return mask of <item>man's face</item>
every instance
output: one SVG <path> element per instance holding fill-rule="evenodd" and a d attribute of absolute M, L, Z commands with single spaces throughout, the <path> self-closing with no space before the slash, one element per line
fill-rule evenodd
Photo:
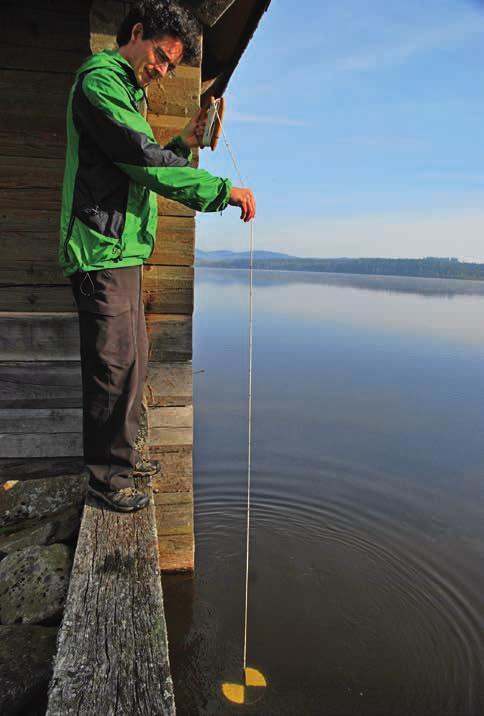
<path fill-rule="evenodd" d="M 133 28 L 130 46 L 129 60 L 135 73 L 136 79 L 140 87 L 145 87 L 152 81 L 165 76 L 168 72 L 173 70 L 181 61 L 184 48 L 181 40 L 169 35 L 164 35 L 158 38 L 145 40 L 143 38 L 142 25 L 138 23 Z"/>

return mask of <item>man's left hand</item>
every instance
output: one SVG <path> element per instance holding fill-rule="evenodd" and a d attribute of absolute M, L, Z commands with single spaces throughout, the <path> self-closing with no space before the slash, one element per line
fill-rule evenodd
<path fill-rule="evenodd" d="M 199 147 L 202 140 L 207 118 L 207 109 L 200 108 L 194 116 L 182 131 L 180 136 L 186 145 L 191 149 Z"/>

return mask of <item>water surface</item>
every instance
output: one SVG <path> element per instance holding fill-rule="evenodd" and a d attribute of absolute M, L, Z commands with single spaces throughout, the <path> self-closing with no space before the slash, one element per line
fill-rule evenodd
<path fill-rule="evenodd" d="M 172 664 L 178 711 L 180 715 L 250 713 L 265 716 L 477 716 L 484 713 L 483 672 L 484 441 L 484 284 L 468 281 L 255 271 L 252 515 L 248 663 L 262 670 L 270 685 L 257 702 L 242 709 L 226 702 L 220 694 L 220 682 L 237 679 L 242 662 L 244 588 L 247 433 L 247 272 L 199 268 L 196 278 L 196 311 L 194 321 L 196 576 L 164 579 Z"/>

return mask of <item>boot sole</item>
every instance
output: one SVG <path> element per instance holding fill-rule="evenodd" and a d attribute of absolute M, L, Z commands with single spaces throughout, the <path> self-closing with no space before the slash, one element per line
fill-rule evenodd
<path fill-rule="evenodd" d="M 94 496 L 103 501 L 110 506 L 113 510 L 122 512 L 127 513 L 138 511 L 145 508 L 149 505 L 149 498 L 146 503 L 139 506 L 127 507 L 117 505 L 109 500 L 109 498 L 103 493 L 88 485 L 88 493 Z"/>

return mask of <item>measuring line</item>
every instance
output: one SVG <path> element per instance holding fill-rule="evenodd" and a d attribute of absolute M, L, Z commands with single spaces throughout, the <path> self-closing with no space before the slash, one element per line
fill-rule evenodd
<path fill-rule="evenodd" d="M 248 586 L 249 564 L 250 528 L 250 518 L 251 474 L 251 454 L 252 432 L 252 376 L 253 354 L 253 259 L 254 237 L 253 221 L 251 221 L 249 227 L 249 376 L 248 399 L 248 458 L 247 481 L 247 515 L 246 538 L 246 562 L 245 595 L 244 637 L 243 660 L 243 668 L 246 670 L 248 618 Z M 215 106 L 215 112 L 219 121 L 222 134 L 226 147 L 233 164 L 241 186 L 245 188 L 245 183 L 235 157 L 232 151 L 225 133 L 218 111 Z"/>

